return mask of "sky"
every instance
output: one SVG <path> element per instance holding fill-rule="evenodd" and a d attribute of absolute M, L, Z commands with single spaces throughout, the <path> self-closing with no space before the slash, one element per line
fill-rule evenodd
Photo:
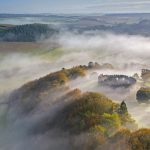
<path fill-rule="evenodd" d="M 150 12 L 150 0 L 0 0 L 0 13 L 134 13 L 138 12 L 138 13 L 142 12 L 145 13 Z"/>

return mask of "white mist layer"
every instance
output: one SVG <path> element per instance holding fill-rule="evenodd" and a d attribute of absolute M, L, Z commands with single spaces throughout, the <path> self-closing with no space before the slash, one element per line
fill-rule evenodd
<path fill-rule="evenodd" d="M 149 117 L 150 109 L 149 105 L 138 104 L 135 98 L 136 91 L 140 88 L 137 84 L 131 91 L 123 93 L 121 89 L 115 92 L 108 89 L 103 89 L 99 88 L 98 81 L 98 76 L 100 73 L 107 74 L 123 74 L 131 76 L 135 73 L 140 74 L 142 67 L 149 67 L 150 63 L 149 59 L 150 53 L 150 38 L 142 37 L 138 36 L 118 35 L 111 34 L 107 33 L 93 34 L 83 34 L 81 35 L 69 33 L 66 33 L 57 37 L 58 43 L 61 47 L 59 48 L 64 52 L 53 60 L 45 60 L 39 56 L 25 55 L 21 53 L 11 53 L 4 57 L 0 62 L 0 91 L 1 93 L 9 91 L 17 88 L 28 81 L 41 77 L 53 71 L 66 67 L 66 68 L 82 64 L 82 65 L 86 65 L 90 61 L 96 61 L 100 63 L 109 63 L 115 65 L 115 70 L 99 70 L 95 72 L 97 72 L 97 76 L 92 77 L 90 75 L 85 78 L 80 79 L 73 81 L 69 83 L 72 89 L 79 88 L 83 91 L 90 91 L 101 92 L 118 102 L 125 100 L 127 104 L 129 112 L 135 118 L 139 125 L 139 127 L 150 127 L 150 122 Z M 57 138 L 53 138 L 56 132 L 54 131 L 50 131 L 46 134 L 35 136 L 28 136 L 26 132 L 27 132 L 27 128 L 26 124 L 30 124 L 35 123 L 32 115 L 26 120 L 22 119 L 14 123 L 12 127 L 9 127 L 7 131 L 1 132 L 0 141 L 0 149 L 5 150 L 9 149 L 16 150 L 24 149 L 35 150 L 64 149 L 70 149 L 67 147 L 69 144 L 67 139 L 71 137 Z M 42 115 L 47 115 L 47 110 L 50 108 L 37 107 L 37 117 L 42 111 Z M 53 102 L 49 101 L 45 103 L 38 106 L 47 106 Z M 44 46 L 47 47 L 49 43 L 47 41 Z M 1 113 L 3 113 L 2 106 L 0 107 Z M 53 109 L 54 113 L 58 110 Z"/>
<path fill-rule="evenodd" d="M 3 87 L 5 87 L 5 82 L 9 81 L 11 84 L 11 78 L 15 77 L 16 78 L 12 84 L 13 86 L 15 83 L 15 81 L 23 80 L 26 82 L 33 79 L 37 78 L 50 72 L 65 67 L 70 67 L 78 65 L 82 65 L 86 64 L 90 61 L 96 61 L 100 63 L 109 63 L 113 65 L 117 68 L 125 69 L 129 72 L 134 70 L 138 72 L 143 68 L 148 68 L 150 64 L 149 60 L 150 52 L 150 38 L 146 37 L 136 36 L 122 35 L 118 35 L 107 33 L 94 33 L 90 32 L 92 33 L 87 33 L 79 35 L 80 34 L 66 33 L 61 34 L 55 39 L 54 37 L 55 42 L 57 42 L 60 47 L 60 55 L 53 60 L 50 59 L 46 61 L 40 57 L 40 54 L 34 57 L 29 54 L 17 53 L 12 50 L 10 54 L 7 54 L 4 58 L 0 60 L 0 69 L 1 75 L 0 80 L 2 84 L 3 82 Z M 43 45 L 47 48 L 51 47 L 48 39 Z M 51 49 L 46 52 L 51 53 Z M 2 77 L 7 77 L 7 80 L 6 80 Z M 20 82 L 19 87 L 21 84 L 25 82 Z"/>
<path fill-rule="evenodd" d="M 82 35 L 67 33 L 69 34 L 64 34 L 59 37 L 59 42 L 61 46 L 67 50 L 68 50 L 68 53 L 71 53 L 71 49 L 74 53 L 78 53 L 82 52 L 81 57 L 79 57 L 84 59 L 84 55 L 82 55 L 83 53 L 87 53 L 89 54 L 91 59 L 96 61 L 103 62 L 108 62 L 119 65 L 119 64 L 124 63 L 129 63 L 133 62 L 138 63 L 148 63 L 149 66 L 149 62 L 148 58 L 150 55 L 150 38 L 148 37 L 137 36 L 121 35 L 117 35 L 108 33 L 104 33 L 94 34 L 95 33 L 87 34 L 80 34 Z"/>

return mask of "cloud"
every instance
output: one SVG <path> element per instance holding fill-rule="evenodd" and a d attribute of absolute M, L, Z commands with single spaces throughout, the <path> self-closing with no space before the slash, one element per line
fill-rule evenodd
<path fill-rule="evenodd" d="M 137 36 L 123 35 L 118 35 L 104 32 L 96 33 L 92 32 L 94 33 L 86 34 L 87 33 L 81 34 L 75 34 L 69 33 L 61 35 L 58 39 L 59 43 L 64 49 L 69 51 L 68 55 L 72 55 L 73 57 L 72 53 L 77 54 L 85 54 L 85 57 L 83 55 L 83 59 L 87 56 L 92 60 L 107 61 L 113 63 L 117 62 L 117 63 L 121 64 L 126 62 L 126 59 L 123 58 L 128 58 L 128 63 L 131 62 L 147 63 L 148 65 L 148 57 L 150 54 L 150 38 L 148 37 Z M 115 61 L 114 57 L 116 57 Z M 108 60 L 107 58 L 108 55 Z"/>
<path fill-rule="evenodd" d="M 62 1 L 57 0 L 53 1 L 43 0 L 44 1 L 38 0 L 39 1 L 32 0 L 28 0 L 24 2 L 25 1 L 14 0 L 8 3 L 8 0 L 4 0 L 6 1 L 1 2 L 0 11 L 2 13 L 46 13 L 107 13 L 112 12 L 110 13 L 117 12 L 149 12 L 150 3 L 149 0 L 136 0 L 132 1 L 126 0 L 127 1 L 119 0 L 91 0 L 75 0 L 77 1 L 69 0 L 60 0 Z M 41 11 L 41 7 L 45 9 L 43 9 Z"/>
<path fill-rule="evenodd" d="M 98 3 L 95 5 L 88 6 L 84 9 L 91 11 L 90 10 L 94 12 L 94 11 L 97 12 L 109 13 L 122 12 L 149 12 L 150 2 L 149 0 L 140 1 L 140 0 L 129 1 L 127 0 L 128 1 L 116 0 L 107 0 L 107 1 L 99 3 Z"/>

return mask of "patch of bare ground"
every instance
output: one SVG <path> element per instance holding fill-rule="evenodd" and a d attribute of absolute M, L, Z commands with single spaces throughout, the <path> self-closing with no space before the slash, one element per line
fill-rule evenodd
<path fill-rule="evenodd" d="M 42 43 L 40 42 L 0 42 L 0 52 L 14 52 L 12 51 L 16 52 L 20 52 L 27 51 L 35 49 L 39 49 L 42 48 Z"/>

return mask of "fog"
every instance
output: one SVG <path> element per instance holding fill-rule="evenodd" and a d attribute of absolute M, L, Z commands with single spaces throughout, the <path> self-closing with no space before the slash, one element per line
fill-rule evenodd
<path fill-rule="evenodd" d="M 30 56 L 27 54 L 18 53 L 14 52 L 16 53 L 10 53 L 5 55 L 0 61 L 0 82 L 1 84 L 0 89 L 0 93 L 2 94 L 14 89 L 20 86 L 26 82 L 34 79 L 49 73 L 48 69 L 51 67 L 48 67 L 47 62 L 45 62 L 39 59 L 32 56 Z M 43 67 L 40 67 L 41 65 Z M 39 69 L 40 68 L 40 71 Z"/>
<path fill-rule="evenodd" d="M 64 34 L 58 38 L 60 43 L 65 49 L 70 50 L 70 49 L 79 52 L 83 52 L 87 53 L 88 52 L 91 57 L 91 59 L 98 60 L 103 63 L 105 61 L 109 62 L 114 64 L 115 62 L 117 64 L 135 62 L 136 63 L 148 63 L 149 65 L 148 58 L 148 57 L 150 53 L 150 38 L 148 37 L 137 36 L 125 35 L 118 35 L 110 33 L 100 32 L 99 34 L 96 32 L 86 32 L 88 33 L 80 34 L 74 34 L 70 33 Z M 113 58 L 115 57 L 116 59 Z"/>
<path fill-rule="evenodd" d="M 0 95 L 1 93 L 0 101 L 5 103 L 5 96 L 8 96 L 10 92 L 18 88 L 25 83 L 32 80 L 37 79 L 51 72 L 58 70 L 78 65 L 87 65 L 89 61 L 97 62 L 100 64 L 109 63 L 115 67 L 111 70 L 107 69 L 90 71 L 86 77 L 75 80 L 68 83 L 71 89 L 79 88 L 83 91 L 91 91 L 100 92 L 119 103 L 124 100 L 127 104 L 129 112 L 137 122 L 140 127 L 150 127 L 149 113 L 150 111 L 149 104 L 139 104 L 135 97 L 136 91 L 141 87 L 138 83 L 128 90 L 122 89 L 113 90 L 108 88 L 103 88 L 98 85 L 98 74 L 122 74 L 130 76 L 137 72 L 140 75 L 142 68 L 148 68 L 150 64 L 149 58 L 150 54 L 150 39 L 149 37 L 122 35 L 118 35 L 110 33 L 106 33 L 90 32 L 81 34 L 65 32 L 55 36 L 53 40 L 59 45 L 59 54 L 53 58 L 45 59 L 39 55 L 42 53 L 34 56 L 32 53 L 17 52 L 14 50 L 8 53 L 4 53 L 0 52 Z M 24 149 L 32 150 L 56 150 L 62 149 L 66 150 L 71 148 L 70 139 L 73 139 L 75 143 L 83 143 L 78 141 L 87 134 L 73 137 L 67 133 L 55 129 L 51 129 L 45 133 L 34 135 L 30 134 L 30 129 L 34 127 L 34 125 L 40 123 L 45 117 L 49 116 L 49 119 L 53 118 L 58 111 L 64 106 L 64 101 L 60 102 L 54 102 L 50 97 L 42 102 L 38 106 L 32 113 L 22 118 L 18 118 L 13 122 L 9 118 L 13 118 L 13 113 L 9 113 L 10 116 L 7 118 L 9 123 L 6 128 L 3 122 L 0 128 L 1 133 L 0 138 L 0 150 L 26 150 Z M 50 45 L 52 39 L 47 39 L 42 46 L 47 50 L 45 54 L 53 53 L 56 49 L 49 49 Z M 6 112 L 8 108 L 4 105 L 0 105 L 1 115 L 3 116 Z M 58 93 L 57 97 L 62 97 Z M 97 74 L 92 75 L 93 71 Z"/>
<path fill-rule="evenodd" d="M 58 19 L 53 19 L 53 17 L 48 17 L 50 18 L 46 17 L 41 16 L 43 17 L 29 17 L 31 16 L 27 17 L 23 17 L 19 16 L 21 17 L 12 17 L 0 18 L 0 23 L 3 24 L 8 24 L 19 25 L 30 24 L 34 23 L 47 24 L 53 24 L 55 25 L 60 24 L 63 22 L 61 21 L 56 20 Z"/>
<path fill-rule="evenodd" d="M 12 86 L 15 88 L 14 84 L 21 80 L 23 81 L 17 85 L 21 86 L 21 84 L 44 75 L 52 71 L 66 67 L 70 67 L 78 65 L 86 65 L 90 61 L 97 62 L 101 64 L 105 63 L 109 63 L 113 65 L 116 69 L 116 73 L 132 75 L 136 72 L 140 73 L 140 69 L 144 68 L 148 68 L 150 64 L 149 60 L 150 52 L 150 38 L 148 37 L 137 36 L 121 35 L 117 35 L 110 33 L 102 33 L 90 32 L 81 34 L 73 33 L 63 32 L 63 34 L 56 36 L 52 39 L 44 41 L 41 49 L 46 49 L 46 52 L 39 52 L 39 54 L 34 56 L 31 50 L 31 53 L 17 52 L 13 49 L 11 52 L 7 52 L 4 56 L 0 50 L 0 70 L 1 74 L 0 76 L 0 80 L 3 85 L 1 88 L 5 88 L 7 81 L 10 83 L 13 81 L 12 78 L 16 78 L 13 84 L 7 86 L 8 88 Z M 51 42 L 50 40 L 55 41 L 60 47 L 59 54 L 53 59 L 49 58 L 45 60 L 39 55 L 49 55 L 49 53 L 52 53 L 52 58 L 55 49 L 51 49 Z M 111 71 L 108 72 L 111 74 Z"/>

